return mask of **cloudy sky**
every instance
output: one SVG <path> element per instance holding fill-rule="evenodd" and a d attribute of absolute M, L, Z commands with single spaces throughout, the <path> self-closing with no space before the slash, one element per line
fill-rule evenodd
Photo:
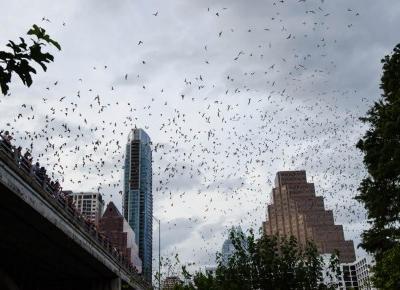
<path fill-rule="evenodd" d="M 153 142 L 153 179 L 154 215 L 162 220 L 162 256 L 171 257 L 178 253 L 182 263 L 194 262 L 200 265 L 214 264 L 215 251 L 220 251 L 228 227 L 235 225 L 258 230 L 263 220 L 276 171 L 306 169 L 309 181 L 315 183 L 318 195 L 324 195 L 327 208 L 334 210 L 336 222 L 344 225 L 346 238 L 359 243 L 361 230 L 365 227 L 365 211 L 353 200 L 360 180 L 365 174 L 360 153 L 353 146 L 367 128 L 357 120 L 379 96 L 380 59 L 400 41 L 400 3 L 396 0 L 335 0 L 278 1 L 214 0 L 194 1 L 182 0 L 160 1 L 153 0 L 83 1 L 13 1 L 0 0 L 0 43 L 3 50 L 9 39 L 17 40 L 35 23 L 45 28 L 62 46 L 62 52 L 50 48 L 56 59 L 45 74 L 39 69 L 31 88 L 24 88 L 17 77 L 13 78 L 9 96 L 0 98 L 0 127 L 14 131 L 16 144 L 32 147 L 35 155 L 63 184 L 64 189 L 101 191 L 107 201 L 112 200 L 121 208 L 123 152 L 129 130 L 135 126 L 146 129 Z M 156 224 L 154 240 L 158 240 Z"/>

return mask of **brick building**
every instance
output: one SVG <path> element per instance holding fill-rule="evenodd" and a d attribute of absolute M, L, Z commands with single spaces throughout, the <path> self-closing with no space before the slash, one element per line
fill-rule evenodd
<path fill-rule="evenodd" d="M 116 207 L 112 201 L 107 206 L 107 207 L 99 223 L 99 229 L 100 233 L 108 237 L 114 247 L 118 248 L 122 253 L 138 270 L 140 273 L 142 270 L 142 262 L 139 256 L 138 247 L 135 241 L 135 233 L 121 214 Z"/>
<path fill-rule="evenodd" d="M 323 196 L 315 196 L 315 191 L 314 184 L 307 182 L 305 171 L 282 171 L 277 173 L 275 180 L 275 186 L 271 193 L 271 198 L 272 204 L 268 204 L 267 217 L 267 221 L 262 224 L 265 235 L 294 236 L 301 245 L 305 245 L 307 240 L 313 240 L 317 246 L 320 253 L 333 253 L 336 248 L 340 253 L 340 261 L 343 263 L 355 262 L 355 254 L 353 241 L 349 241 L 345 240 L 342 225 L 334 225 L 334 218 L 331 210 L 325 210 Z"/>

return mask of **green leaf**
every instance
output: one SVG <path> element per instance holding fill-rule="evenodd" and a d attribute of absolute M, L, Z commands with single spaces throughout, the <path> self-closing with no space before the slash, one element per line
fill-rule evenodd
<path fill-rule="evenodd" d="M 57 41 L 51 39 L 49 35 L 47 33 L 46 35 L 46 30 L 34 24 L 32 28 L 26 33 L 29 35 L 35 35 L 38 39 L 39 40 L 43 40 L 50 44 L 54 45 L 58 50 L 61 50 L 61 47 Z"/>

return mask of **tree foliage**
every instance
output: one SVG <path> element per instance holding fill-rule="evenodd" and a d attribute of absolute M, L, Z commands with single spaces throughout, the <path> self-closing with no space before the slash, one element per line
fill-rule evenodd
<path fill-rule="evenodd" d="M 375 103 L 361 120 L 370 126 L 357 146 L 364 154 L 364 163 L 368 172 L 368 176 L 362 180 L 359 190 L 359 195 L 355 198 L 362 202 L 366 207 L 371 228 L 362 233 L 362 248 L 375 255 L 376 263 L 376 281 L 396 279 L 400 283 L 400 273 L 383 270 L 392 265 L 400 265 L 400 256 L 398 252 L 400 244 L 400 44 L 395 47 L 392 55 L 385 56 L 382 60 L 383 66 L 383 73 L 380 87 L 383 92 L 380 100 Z M 389 273 L 397 274 L 396 278 L 388 277 Z M 381 289 L 395 289 L 390 287 Z"/>
<path fill-rule="evenodd" d="M 379 289 L 400 289 L 400 268 L 399 264 L 400 258 L 400 245 L 398 245 L 387 251 L 377 263 L 374 269 L 374 274 L 372 278 L 373 284 Z"/>
<path fill-rule="evenodd" d="M 5 96 L 9 90 L 9 83 L 11 82 L 12 74 L 15 73 L 19 76 L 23 83 L 25 85 L 29 87 L 32 83 L 32 78 L 31 74 L 36 74 L 36 69 L 32 66 L 34 62 L 40 65 L 45 72 L 47 69 L 46 63 L 54 61 L 54 57 L 48 52 L 42 52 L 42 47 L 47 44 L 55 46 L 59 50 L 61 50 L 61 46 L 55 40 L 51 39 L 44 29 L 34 24 L 27 34 L 36 38 L 34 39 L 31 38 L 32 43 L 29 47 L 24 38 L 20 37 L 20 44 L 10 40 L 6 46 L 12 51 L 0 51 L 0 85 L 1 91 Z"/>
<path fill-rule="evenodd" d="M 226 264 L 223 259 L 221 254 L 217 254 L 217 261 L 218 265 L 215 274 L 207 272 L 205 273 L 199 271 L 192 275 L 187 272 L 185 267 L 183 267 L 185 280 L 190 281 L 185 284 L 175 286 L 175 290 L 240 290 L 263 289 L 287 290 L 294 289 L 334 289 L 335 284 L 327 285 L 323 283 L 323 277 L 324 263 L 314 244 L 309 243 L 303 250 L 298 244 L 294 237 L 287 239 L 274 237 L 262 236 L 257 240 L 251 230 L 248 236 L 240 232 L 231 231 L 230 236 L 234 246 L 235 250 L 229 258 Z M 337 278 L 338 270 L 338 260 L 333 256 L 330 267 L 334 270 L 332 280 L 333 281 Z"/>

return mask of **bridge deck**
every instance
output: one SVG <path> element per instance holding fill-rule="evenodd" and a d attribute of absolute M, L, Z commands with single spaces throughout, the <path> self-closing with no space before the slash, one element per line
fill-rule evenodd
<path fill-rule="evenodd" d="M 150 289 L 149 285 L 137 274 L 133 272 L 111 246 L 89 225 L 61 199 L 57 199 L 50 195 L 33 177 L 23 170 L 8 153 L 0 149 L 0 269 L 14 280 L 18 285 L 19 289 L 100 289 L 99 285 L 105 280 L 120 279 L 130 289 Z M 71 283 L 76 286 L 71 288 Z"/>

